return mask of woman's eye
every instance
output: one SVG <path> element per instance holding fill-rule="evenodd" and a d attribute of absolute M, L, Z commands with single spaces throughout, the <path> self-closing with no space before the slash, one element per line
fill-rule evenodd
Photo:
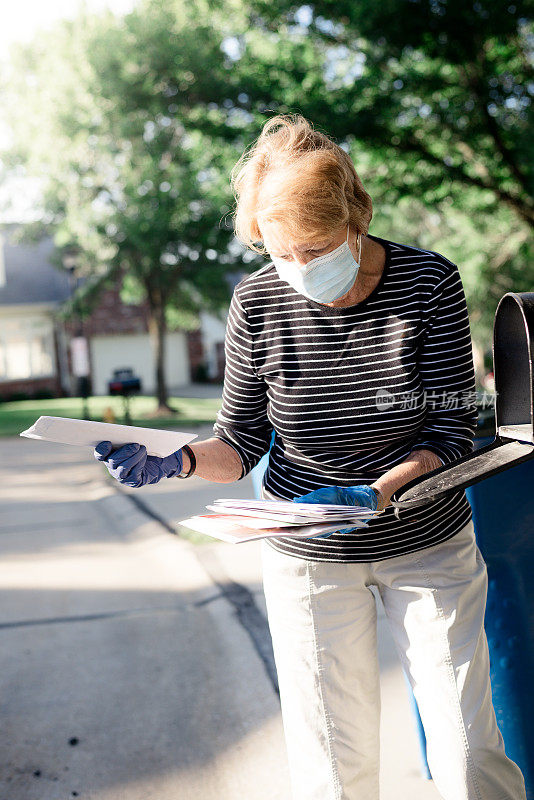
<path fill-rule="evenodd" d="M 325 247 L 317 249 L 305 251 L 308 253 L 312 255 L 316 255 L 321 253 L 325 251 L 327 249 L 327 245 Z M 283 260 L 292 260 L 292 256 L 290 255 L 279 255 L 277 257 Z"/>

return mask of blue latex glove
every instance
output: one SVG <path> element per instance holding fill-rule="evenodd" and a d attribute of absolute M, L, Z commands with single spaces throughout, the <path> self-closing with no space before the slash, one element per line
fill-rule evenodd
<path fill-rule="evenodd" d="M 347 487 L 333 486 L 320 488 L 302 496 L 293 498 L 293 502 L 360 506 L 364 506 L 376 510 L 378 501 L 376 494 L 370 486 L 364 485 L 359 485 L 352 487 Z M 327 538 L 335 533 L 338 534 L 348 533 L 359 529 L 355 528 L 350 528 L 323 534 L 315 538 Z"/>
<path fill-rule="evenodd" d="M 110 474 L 123 485 L 133 488 L 138 488 L 146 484 L 156 483 L 164 477 L 174 477 L 182 471 L 183 465 L 182 451 L 178 450 L 167 457 L 147 456 L 146 446 L 135 443 L 129 443 L 113 451 L 111 441 L 100 441 L 94 449 L 94 457 L 105 464 Z"/>

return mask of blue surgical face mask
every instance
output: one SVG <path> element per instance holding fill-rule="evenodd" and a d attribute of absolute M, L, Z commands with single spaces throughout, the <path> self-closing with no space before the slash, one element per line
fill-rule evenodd
<path fill-rule="evenodd" d="M 313 259 L 300 268 L 294 264 L 276 256 L 271 256 L 272 261 L 276 268 L 279 277 L 299 293 L 310 299 L 320 303 L 330 303 L 338 299 L 348 292 L 355 280 L 360 266 L 361 256 L 361 233 L 359 239 L 358 261 L 356 261 L 348 244 L 349 227 L 347 225 L 347 239 L 338 247 L 332 251 Z"/>

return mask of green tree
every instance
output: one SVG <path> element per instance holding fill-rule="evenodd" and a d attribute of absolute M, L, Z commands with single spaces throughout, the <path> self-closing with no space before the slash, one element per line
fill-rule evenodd
<path fill-rule="evenodd" d="M 197 297 L 210 304 L 224 294 L 222 271 L 245 263 L 240 249 L 232 246 L 229 227 L 214 222 L 229 209 L 228 173 L 240 152 L 256 137 L 267 117 L 278 112 L 301 112 L 349 151 L 374 203 L 373 233 L 439 251 L 461 265 L 475 333 L 481 343 L 489 341 L 496 302 L 505 291 L 532 289 L 532 144 L 527 134 L 532 117 L 531 25 L 522 6 L 486 0 L 467 7 L 458 0 L 387 0 L 386 4 L 317 2 L 312 6 L 262 0 L 145 0 L 123 23 L 107 16 L 65 26 L 18 56 L 10 83 L 17 95 L 4 103 L 16 119 L 17 145 L 29 172 L 44 171 L 49 186 L 47 209 L 64 244 L 77 243 L 98 288 L 98 264 L 124 265 L 129 290 L 164 296 L 179 307 L 191 309 Z M 148 285 L 146 272 L 178 280 L 170 292 L 161 278 Z M 181 181 L 193 197 L 177 191 Z M 167 225 L 171 212 L 179 219 Z M 177 235 L 168 239 L 169 225 Z"/>
<path fill-rule="evenodd" d="M 497 0 L 481 0 L 470 5 L 458 0 L 389 0 L 380 4 L 366 0 L 354 4 L 320 0 L 309 6 L 285 0 L 273 4 L 264 0 L 250 0 L 258 13 L 255 25 L 288 37 L 298 21 L 323 52 L 323 80 L 319 93 L 304 91 L 297 101 L 304 110 L 310 105 L 315 119 L 340 139 L 350 135 L 403 161 L 404 176 L 411 175 L 410 187 L 436 201 L 436 180 L 449 179 L 441 191 L 443 197 L 452 183 L 488 191 L 534 227 L 534 147 L 531 135 L 534 70 L 532 62 L 532 24 L 527 18 L 526 4 Z M 292 70 L 284 58 L 285 84 L 291 77 L 297 86 L 307 78 L 302 71 L 310 57 L 299 58 L 297 49 Z M 274 82 L 271 98 L 287 105 L 281 74 Z M 251 63 L 242 62 L 246 74 L 251 74 Z"/>
<path fill-rule="evenodd" d="M 158 408 L 168 410 L 164 363 L 165 337 L 169 319 L 177 309 L 186 320 L 201 308 L 217 311 L 228 303 L 230 292 L 226 276 L 243 266 L 240 249 L 232 242 L 231 225 L 225 215 L 230 209 L 229 171 L 237 156 L 228 141 L 210 131 L 210 137 L 201 128 L 221 127 L 204 99 L 224 91 L 225 71 L 220 34 L 183 4 L 172 7 L 148 1 L 123 19 L 111 15 L 87 16 L 65 22 L 14 54 L 5 99 L 14 136 L 9 161 L 24 163 L 27 174 L 43 177 L 44 224 L 55 233 L 59 249 L 76 252 L 79 265 L 87 277 L 77 304 L 83 310 L 89 298 L 95 303 L 100 286 L 119 276 L 129 296 L 147 300 L 150 311 L 150 330 L 155 350 Z"/>

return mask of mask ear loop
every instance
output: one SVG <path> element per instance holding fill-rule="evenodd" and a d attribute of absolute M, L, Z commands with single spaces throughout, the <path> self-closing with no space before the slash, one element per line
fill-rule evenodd
<path fill-rule="evenodd" d="M 362 239 L 362 235 L 360 232 L 358 235 L 358 265 L 361 265 L 361 259 Z M 346 242 L 348 245 L 348 240 L 349 232 L 350 228 L 348 223 L 347 228 L 347 233 Z"/>

